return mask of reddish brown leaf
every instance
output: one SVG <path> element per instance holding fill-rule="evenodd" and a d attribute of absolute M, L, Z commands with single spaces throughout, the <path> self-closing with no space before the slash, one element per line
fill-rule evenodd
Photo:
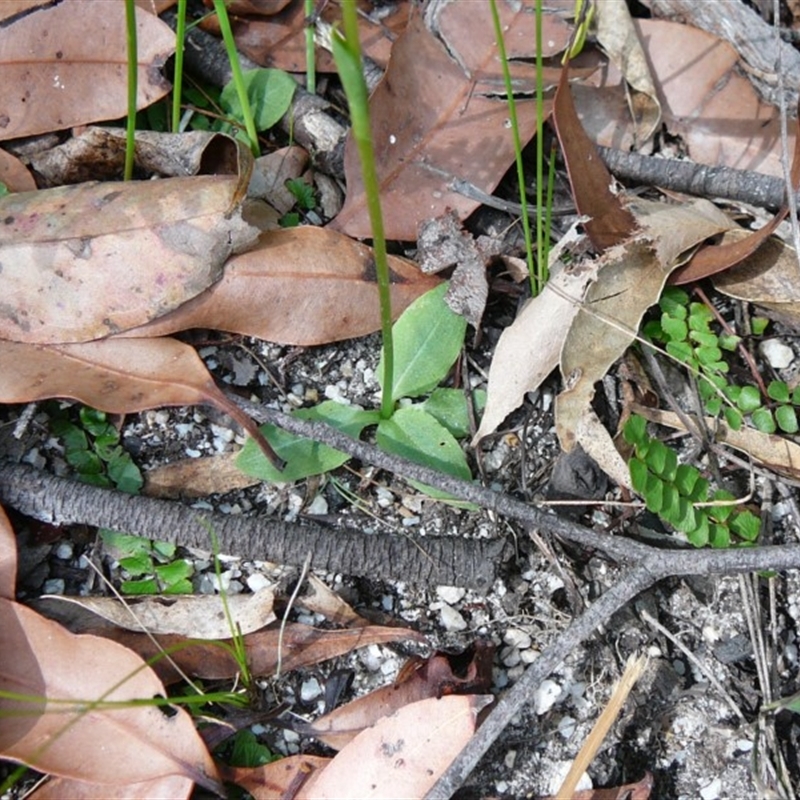
<path fill-rule="evenodd" d="M 374 798 L 393 797 L 416 798 L 423 797 L 467 743 L 474 732 L 477 715 L 491 698 L 472 695 L 452 696 L 428 699 L 413 703 L 382 719 L 374 726 L 363 731 L 320 772 L 315 774 L 303 785 L 297 796 L 298 800 L 318 800 L 343 797 Z"/>
<path fill-rule="evenodd" d="M 150 781 L 111 786 L 107 784 L 89 783 L 63 778 L 52 778 L 28 795 L 28 800 L 63 800 L 67 797 L 71 800 L 179 800 L 190 797 L 194 788 L 194 781 L 179 775 L 168 775 Z"/>
<path fill-rule="evenodd" d="M 277 458 L 255 423 L 220 391 L 193 348 L 174 339 L 111 339 L 61 346 L 35 345 L 0 341 L 0 372 L 4 377 L 0 390 L 0 403 L 18 403 L 58 397 L 73 399 L 109 413 L 129 413 L 163 406 L 205 404 L 213 405 L 235 419 L 256 441 L 271 460 Z"/>
<path fill-rule="evenodd" d="M 492 36 L 481 37 L 483 49 L 470 55 L 470 70 L 464 69 L 426 27 L 420 14 L 410 20 L 407 30 L 395 43 L 387 72 L 370 99 L 372 129 L 387 238 L 415 241 L 418 223 L 452 208 L 462 220 L 480 204 L 456 192 L 451 185 L 455 179 L 467 180 L 486 192 L 492 191 L 514 159 L 512 132 L 507 125 L 508 109 L 505 98 L 476 93 L 475 79 L 495 69 L 497 54 Z M 345 205 L 331 225 L 354 237 L 369 237 L 371 233 L 358 156 L 352 137 L 348 137 L 345 160 L 348 191 Z M 493 30 L 488 2 L 450 4 L 466 9 L 474 31 Z M 532 100 L 517 101 L 520 135 L 524 145 L 535 132 L 535 105 Z M 527 24 L 532 16 L 522 6 L 512 14 L 512 24 L 524 19 Z M 547 54 L 558 51 L 556 40 Z M 534 70 L 529 66 L 530 81 Z"/>
<path fill-rule="evenodd" d="M 412 703 L 429 698 L 436 698 L 448 694 L 486 692 L 491 684 L 490 663 L 480 659 L 471 661 L 464 676 L 460 678 L 454 674 L 446 656 L 436 655 L 408 674 L 405 679 L 380 688 L 345 705 L 319 718 L 312 723 L 294 728 L 301 734 L 313 736 L 333 748 L 339 750 L 348 744 L 363 730 L 374 724 L 381 718 L 389 715 Z M 483 665 L 489 666 L 489 674 L 478 675 Z"/>
<path fill-rule="evenodd" d="M 32 175 L 26 166 L 17 158 L 4 150 L 0 150 L 0 182 L 3 183 L 10 192 L 20 192 L 35 191 L 37 188 L 36 183 Z"/>
<path fill-rule="evenodd" d="M 0 339 L 52 344 L 95 339 L 142 324 L 181 305 L 217 280 L 230 253 L 252 244 L 258 232 L 230 212 L 248 180 L 248 172 L 238 176 L 203 176 L 144 182 L 88 184 L 5 196 L 0 199 L 0 256 L 4 265 L 0 277 Z"/>
<path fill-rule="evenodd" d="M 17 551 L 16 538 L 10 522 L 4 510 L 0 506 L 0 598 L 14 599 L 15 595 L 17 564 Z"/>
<path fill-rule="evenodd" d="M 215 791 L 219 790 L 214 763 L 186 711 L 175 708 L 169 717 L 154 705 L 129 706 L 128 701 L 166 696 L 163 685 L 138 656 L 115 643 L 92 636 L 77 636 L 21 605 L 0 598 L 0 689 L 4 694 L 0 699 L 0 756 L 27 764 L 38 770 L 86 782 L 109 784 L 139 783 L 178 774 Z M 122 705 L 107 707 L 90 705 L 98 701 L 114 701 Z M 9 695 L 35 698 L 39 700 L 12 700 Z"/>
<path fill-rule="evenodd" d="M 125 14 L 116 8 L 114 13 L 95 0 L 70 0 L 56 4 L 48 3 L 25 15 L 21 15 L 0 29 L 0 82 L 5 88 L 0 116 L 0 139 L 28 136 L 101 120 L 115 119 L 125 115 L 127 108 L 127 60 Z M 171 88 L 159 71 L 174 50 L 174 34 L 167 25 L 151 14 L 137 8 L 138 66 L 137 108 L 143 108 L 164 96 Z"/>
<path fill-rule="evenodd" d="M 241 18 L 234 22 L 234 32 L 238 49 L 258 64 L 267 67 L 275 67 L 291 72 L 306 72 L 305 35 L 305 13 L 303 2 L 292 2 L 279 13 L 268 16 Z M 369 16 L 373 9 L 372 3 L 361 0 L 358 6 L 366 13 L 359 16 L 359 37 L 363 53 L 384 68 L 388 62 L 393 41 L 406 27 L 411 3 L 406 1 L 392 4 L 392 12 L 376 21 Z M 315 65 L 318 72 L 335 72 L 336 68 L 332 57 L 328 51 L 318 46 L 315 50 Z M 341 11 L 336 3 L 322 4 L 321 19 L 331 25 L 341 18 Z"/>
<path fill-rule="evenodd" d="M 127 332 L 125 336 L 159 336 L 191 328 L 208 328 L 242 334 L 280 343 L 307 346 L 366 335 L 380 328 L 378 293 L 372 252 L 370 248 L 334 231 L 307 226 L 263 233 L 257 247 L 229 259 L 222 279 L 201 295 L 172 312 L 137 330 Z M 440 279 L 422 275 L 413 263 L 398 257 L 391 257 L 393 313 L 397 316 L 415 299 L 438 284 Z"/>
<path fill-rule="evenodd" d="M 322 630 L 299 624 L 291 624 L 284 627 L 282 657 L 280 661 L 282 672 L 315 664 L 375 643 L 382 644 L 409 639 L 425 642 L 425 636 L 409 629 L 372 626 L 356 629 L 334 630 Z M 181 645 L 170 657 L 187 673 L 204 679 L 222 679 L 235 677 L 240 671 L 239 666 L 228 650 L 222 649 L 214 642 L 193 641 L 190 645 L 182 636 L 165 635 L 154 637 L 163 649 Z M 256 675 L 272 675 L 279 664 L 279 633 L 278 626 L 245 635 L 244 639 L 250 671 Z M 160 652 L 146 635 L 109 628 L 97 628 L 94 632 L 124 644 L 148 660 Z M 153 664 L 154 671 L 167 683 L 182 679 L 164 659 Z"/>
<path fill-rule="evenodd" d="M 567 65 L 564 66 L 553 106 L 553 118 L 568 170 L 575 203 L 579 212 L 590 218 L 586 223 L 586 230 L 594 246 L 601 251 L 625 241 L 636 229 L 636 222 L 632 214 L 623 206 L 621 198 L 611 191 L 612 179 L 606 167 L 600 159 L 595 146 L 586 133 L 577 115 L 568 80 Z"/>
<path fill-rule="evenodd" d="M 297 792 L 310 777 L 327 766 L 332 759 L 317 756 L 298 755 L 287 757 L 263 766 L 254 768 L 233 767 L 221 765 L 221 773 L 224 781 L 235 783 L 245 789 L 257 800 L 273 800 L 277 798 L 294 798 Z"/>

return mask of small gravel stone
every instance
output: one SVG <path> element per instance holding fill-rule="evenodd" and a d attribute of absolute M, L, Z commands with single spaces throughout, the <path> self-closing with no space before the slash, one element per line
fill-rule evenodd
<path fill-rule="evenodd" d="M 504 640 L 508 645 L 521 650 L 530 649 L 532 642 L 530 635 L 524 631 L 515 628 L 511 628 L 504 634 Z"/>
<path fill-rule="evenodd" d="M 310 515 L 326 515 L 329 509 L 327 501 L 322 494 L 318 494 L 309 505 L 306 509 L 306 513 Z"/>
<path fill-rule="evenodd" d="M 49 579 L 44 582 L 42 588 L 43 594 L 63 595 L 65 591 L 65 580 L 60 578 L 52 578 L 54 579 Z"/>
<path fill-rule="evenodd" d="M 534 692 L 534 708 L 537 715 L 542 715 L 548 712 L 555 704 L 561 693 L 561 686 L 553 680 L 545 679 Z"/>
<path fill-rule="evenodd" d="M 788 367 L 794 359 L 794 353 L 792 349 L 778 339 L 769 339 L 761 343 L 759 347 L 761 354 L 773 369 L 784 369 Z"/>
<path fill-rule="evenodd" d="M 65 561 L 71 559 L 73 555 L 73 548 L 72 543 L 68 542 L 61 542 L 57 547 L 55 551 L 55 556 L 60 559 Z"/>
<path fill-rule="evenodd" d="M 467 623 L 463 616 L 451 606 L 446 603 L 441 603 L 440 616 L 442 625 L 447 631 L 451 632 L 465 630 L 467 627 Z"/>
<path fill-rule="evenodd" d="M 266 576 L 261 573 L 253 573 L 246 578 L 246 583 L 251 592 L 255 593 L 271 585 L 271 581 Z"/>
<path fill-rule="evenodd" d="M 437 586 L 436 593 L 439 598 L 446 603 L 453 605 L 457 603 L 463 599 L 466 593 L 465 589 L 459 587 L 447 586 Z"/>
<path fill-rule="evenodd" d="M 318 680 L 314 676 L 304 681 L 301 686 L 300 695 L 302 701 L 306 703 L 311 702 L 322 694 L 322 688 Z"/>
<path fill-rule="evenodd" d="M 711 782 L 704 787 L 700 789 L 699 793 L 703 800 L 716 800 L 716 798 L 720 797 L 720 793 L 722 786 L 720 778 L 714 778 Z"/>

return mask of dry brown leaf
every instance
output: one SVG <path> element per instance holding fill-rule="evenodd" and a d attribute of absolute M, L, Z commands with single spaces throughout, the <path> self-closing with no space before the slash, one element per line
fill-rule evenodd
<path fill-rule="evenodd" d="M 14 599 L 15 595 L 17 564 L 17 546 L 14 531 L 4 509 L 0 506 L 0 598 Z"/>
<path fill-rule="evenodd" d="M 587 218 L 585 224 L 587 233 L 594 246 L 600 251 L 621 243 L 630 237 L 636 229 L 636 222 L 620 197 L 612 191 L 612 180 L 609 172 L 600 159 L 577 114 L 571 88 L 568 79 L 567 64 L 561 73 L 553 108 L 553 120 L 562 149 L 570 179 L 574 201 L 580 214 Z"/>
<path fill-rule="evenodd" d="M 452 208 L 462 220 L 480 204 L 450 189 L 452 179 L 466 179 L 484 191 L 491 192 L 514 159 L 512 132 L 506 124 L 509 112 L 505 98 L 476 93 L 475 76 L 496 69 L 497 56 L 493 33 L 480 37 L 485 46 L 477 53 L 470 52 L 470 71 L 460 65 L 417 15 L 394 45 L 387 73 L 369 100 L 374 143 L 387 238 L 415 241 L 418 223 Z M 370 237 L 371 231 L 357 150 L 350 135 L 346 144 L 345 165 L 348 189 L 345 205 L 331 226 L 355 237 Z M 493 30 L 488 1 L 449 4 L 468 16 L 472 32 Z M 517 101 L 520 136 L 524 145 L 535 132 L 535 103 L 531 100 Z M 512 28 L 520 21 L 530 24 L 531 14 L 521 6 L 511 16 Z M 546 54 L 558 52 L 556 40 Z M 459 47 L 470 46 L 470 42 L 460 41 Z M 497 84 L 494 91 L 503 92 Z"/>
<path fill-rule="evenodd" d="M 279 13 L 266 17 L 253 17 L 236 20 L 233 27 L 238 50 L 261 66 L 278 68 L 291 72 L 306 72 L 305 14 L 303 2 L 293 2 Z M 359 15 L 359 40 L 364 54 L 382 67 L 387 64 L 394 38 L 402 32 L 407 24 L 411 2 L 397 2 L 388 7 L 391 12 L 377 20 L 372 20 L 373 4 L 360 0 L 359 8 L 366 13 Z M 315 64 L 317 72 L 335 72 L 336 68 L 332 57 L 328 51 L 321 47 L 315 47 Z M 336 4 L 326 3 L 320 10 L 320 17 L 325 23 L 332 24 L 340 19 L 341 13 Z"/>
<path fill-rule="evenodd" d="M 649 800 L 654 784 L 653 775 L 648 772 L 640 781 L 615 787 L 575 791 L 570 796 L 571 800 Z M 544 797 L 539 800 L 559 800 L 560 794 L 558 797 L 550 796 Z"/>
<path fill-rule="evenodd" d="M 17 18 L 0 28 L 0 82 L 5 88 L 0 114 L 0 139 L 8 139 L 59 130 L 92 122 L 119 118 L 127 114 L 127 59 L 125 15 L 120 8 L 109 9 L 94 0 L 69 0 L 55 4 L 49 3 Z M 164 96 L 171 88 L 159 71 L 175 49 L 175 35 L 167 25 L 150 13 L 137 9 L 138 67 L 137 108 L 143 108 Z"/>
<path fill-rule="evenodd" d="M 0 337 L 13 341 L 57 344 L 95 339 L 143 324 L 183 304 L 217 281 L 230 254 L 253 243 L 258 233 L 237 215 L 227 216 L 246 183 L 248 176 L 204 176 L 144 182 L 87 184 L 0 197 L 0 215 L 5 223 L 0 231 L 0 256 L 4 265 L 0 277 Z"/>
<path fill-rule="evenodd" d="M 344 797 L 373 798 L 397 797 L 422 798 L 467 743 L 474 732 L 478 712 L 491 701 L 491 697 L 471 695 L 453 695 L 435 699 L 428 699 L 413 703 L 382 719 L 374 726 L 363 731 L 332 760 L 322 771 L 311 776 L 297 794 L 297 800 L 321 800 Z"/>
<path fill-rule="evenodd" d="M 78 344 L 52 346 L 0 341 L 0 372 L 4 377 L 0 390 L 0 403 L 20 403 L 59 397 L 73 399 L 109 413 L 130 413 L 162 406 L 210 404 L 232 417 L 252 436 L 272 462 L 276 457 L 255 423 L 234 403 L 221 392 L 194 349 L 174 339 L 114 339 Z"/>
<path fill-rule="evenodd" d="M 743 427 L 738 431 L 733 430 L 718 419 L 707 417 L 704 422 L 708 429 L 714 431 L 716 441 L 745 453 L 760 465 L 770 470 L 794 479 L 800 477 L 800 445 L 788 438 L 773 434 L 768 434 L 749 427 Z M 683 423 L 675 413 L 633 404 L 631 410 L 651 421 L 678 430 L 685 430 Z"/>
<path fill-rule="evenodd" d="M 285 344 L 308 346 L 366 335 L 381 328 L 378 293 L 372 249 L 330 229 L 305 226 L 264 233 L 256 247 L 229 259 L 222 279 L 203 294 L 141 329 L 127 332 L 126 336 L 158 336 L 195 327 L 227 331 Z M 392 310 L 396 317 L 415 299 L 440 283 L 438 278 L 422 275 L 413 262 L 390 255 Z"/>
<path fill-rule="evenodd" d="M 136 131 L 134 161 L 138 168 L 148 173 L 172 177 L 185 177 L 199 174 L 214 175 L 237 173 L 239 149 L 249 154 L 245 147 L 228 136 L 207 131 L 190 131 L 179 133 L 148 131 Z M 46 185 L 53 186 L 96 180 L 118 180 L 123 174 L 127 132 L 121 128 L 90 126 L 62 144 L 31 156 L 30 164 Z"/>
<path fill-rule="evenodd" d="M 179 775 L 168 775 L 150 781 L 110 786 L 106 784 L 88 783 L 62 778 L 52 778 L 27 796 L 27 800 L 83 800 L 179 800 L 190 797 L 194 789 L 194 781 Z"/>
<path fill-rule="evenodd" d="M 661 109 L 641 39 L 633 23 L 630 10 L 624 0 L 606 0 L 595 6 L 596 16 L 595 20 L 597 40 L 609 58 L 621 71 L 631 89 L 629 104 L 633 121 L 634 137 L 637 148 L 647 142 L 659 127 L 661 120 Z"/>
<path fill-rule="evenodd" d="M 490 656 L 488 661 L 484 660 L 486 674 L 480 675 L 481 666 L 479 655 L 471 661 L 461 678 L 454 674 L 447 656 L 435 655 L 404 678 L 354 700 L 340 707 L 309 724 L 294 727 L 298 733 L 313 736 L 333 748 L 339 750 L 346 746 L 363 730 L 375 724 L 381 719 L 412 703 L 429 698 L 436 698 L 444 695 L 486 692 L 491 684 Z"/>
<path fill-rule="evenodd" d="M 364 618 L 357 614 L 351 606 L 312 573 L 308 577 L 308 591 L 297 599 L 297 604 L 311 612 L 321 614 L 326 620 L 337 625 L 353 628 L 367 627 L 370 623 Z"/>
<path fill-rule="evenodd" d="M 227 599 L 227 607 L 231 620 L 227 616 L 221 597 L 215 595 L 131 597 L 122 602 L 113 597 L 91 597 L 47 596 L 52 601 L 73 603 L 121 628 L 134 631 L 146 631 L 152 634 L 175 634 L 192 638 L 212 640 L 231 637 L 231 624 L 244 635 L 258 630 L 276 620 L 273 610 L 274 596 L 272 589 L 266 587 L 252 594 L 231 595 Z"/>
<path fill-rule="evenodd" d="M 285 757 L 260 767 L 248 768 L 221 765 L 220 769 L 224 781 L 235 783 L 245 789 L 257 800 L 273 800 L 277 798 L 294 798 L 297 790 L 311 775 L 327 766 L 332 759 L 317 756 L 303 755 Z"/>
<path fill-rule="evenodd" d="M 690 159 L 699 163 L 731 167 L 782 176 L 781 151 L 778 111 L 762 102 L 748 79 L 740 74 L 739 56 L 729 44 L 698 28 L 658 19 L 641 19 L 633 21 L 640 40 L 644 43 L 663 112 L 663 122 L 670 134 L 681 137 Z M 627 111 L 622 77 L 613 64 L 599 70 L 582 85 L 574 86 L 575 101 L 583 123 L 591 138 L 599 144 L 625 150 L 633 146 L 633 128 Z M 793 147 L 794 136 L 790 135 L 789 147 Z"/>
<path fill-rule="evenodd" d="M 284 626 L 282 658 L 279 657 L 280 626 L 248 634 L 244 638 L 248 663 L 253 674 L 259 676 L 272 675 L 280 663 L 283 672 L 315 664 L 372 644 L 383 644 L 410 639 L 419 642 L 427 641 L 423 635 L 409 629 L 370 625 L 364 628 L 340 630 L 322 630 L 299 624 Z M 179 647 L 170 656 L 185 673 L 207 679 L 228 679 L 239 675 L 240 667 L 230 654 L 231 646 L 224 650 L 212 642 L 187 642 L 184 637 L 169 635 L 155 637 L 162 649 Z M 97 635 L 109 638 L 130 648 L 148 660 L 161 652 L 146 635 L 106 626 L 89 629 Z M 183 678 L 162 658 L 153 664 L 153 669 L 166 684 Z M 225 639 L 228 645 L 232 644 L 231 640 Z"/>
<path fill-rule="evenodd" d="M 602 469 L 609 467 L 613 479 L 629 486 L 629 476 L 622 457 L 617 457 L 609 436 L 590 409 L 596 384 L 633 341 L 644 313 L 657 302 L 669 275 L 692 248 L 707 238 L 730 228 L 734 224 L 710 202 L 701 199 L 683 206 L 649 203 L 640 200 L 630 203 L 630 207 L 643 231 L 642 235 L 603 253 L 596 283 L 590 286 L 566 338 L 561 355 L 561 370 L 565 387 L 556 400 L 556 426 L 562 448 L 569 452 L 579 441 L 586 452 L 600 462 Z"/>
<path fill-rule="evenodd" d="M 234 452 L 205 457 L 183 459 L 148 470 L 143 475 L 145 482 L 142 493 L 150 497 L 171 498 L 185 497 L 189 498 L 202 497 L 217 493 L 224 493 L 258 484 L 259 480 L 246 475 L 237 468 L 235 462 L 240 453 Z"/>
<path fill-rule="evenodd" d="M 283 215 L 296 205 L 297 199 L 286 187 L 286 182 L 291 179 L 297 179 L 306 171 L 310 158 L 306 150 L 298 146 L 287 146 L 256 159 L 248 190 L 248 197 L 262 199 Z"/>
<path fill-rule="evenodd" d="M 91 783 L 118 784 L 139 783 L 170 775 L 182 775 L 213 791 L 221 791 L 213 761 L 199 736 L 189 715 L 180 708 L 173 708 L 169 717 L 154 705 L 128 706 L 125 701 L 165 696 L 164 686 L 138 656 L 115 643 L 92 636 L 77 636 L 21 605 L 0 598 L 0 691 L 41 699 L 37 702 L 10 699 L 8 693 L 0 698 L 0 756 L 27 764 L 40 771 Z M 89 705 L 100 700 L 123 703 L 112 708 Z"/>
<path fill-rule="evenodd" d="M 16 157 L 4 150 L 0 149 L 0 183 L 4 184 L 9 192 L 22 192 L 35 191 L 37 187 L 36 183 L 31 173 L 25 165 Z"/>

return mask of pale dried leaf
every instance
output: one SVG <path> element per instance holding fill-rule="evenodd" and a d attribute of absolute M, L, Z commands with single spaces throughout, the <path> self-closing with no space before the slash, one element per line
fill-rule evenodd
<path fill-rule="evenodd" d="M 169 717 L 155 706 L 126 706 L 125 701 L 166 696 L 163 685 L 137 655 L 115 643 L 92 636 L 77 636 L 21 605 L 0 598 L 0 691 L 41 699 L 37 702 L 0 698 L 0 755 L 29 765 L 40 771 L 87 782 L 115 785 L 137 783 L 171 775 L 182 775 L 214 791 L 218 790 L 216 768 L 188 713 L 177 707 Z M 99 700 L 120 702 L 124 705 L 108 708 L 86 705 Z"/>
<path fill-rule="evenodd" d="M 0 506 L 0 598 L 13 599 L 15 595 L 17 564 L 17 544 L 13 528 L 3 508 Z"/>
<path fill-rule="evenodd" d="M 248 176 L 203 176 L 143 182 L 87 184 L 0 197 L 0 213 L 6 222 L 0 233 L 0 256 L 4 265 L 0 277 L 0 337 L 8 340 L 52 344 L 90 340 L 141 325 L 180 306 L 218 280 L 228 256 L 254 242 L 258 231 L 243 222 L 238 214 L 227 216 Z"/>
<path fill-rule="evenodd" d="M 231 595 L 226 599 L 231 622 L 226 616 L 222 598 L 216 595 L 182 596 L 152 596 L 127 598 L 124 603 L 113 597 L 95 597 L 47 596 L 52 600 L 73 603 L 99 616 L 117 626 L 132 631 L 146 631 L 152 634 L 175 634 L 193 638 L 210 640 L 228 638 L 232 635 L 231 624 L 243 634 L 259 630 L 276 619 L 273 610 L 274 594 L 271 588 L 264 588 L 254 593 Z"/>
<path fill-rule="evenodd" d="M 280 343 L 308 346 L 362 336 L 380 329 L 380 311 L 374 259 L 371 248 L 329 229 L 305 226 L 264 233 L 256 247 L 229 259 L 222 279 L 201 295 L 146 326 L 126 334 L 130 336 L 159 336 L 196 327 L 227 331 Z M 441 283 L 438 278 L 422 275 L 411 261 L 390 255 L 392 311 L 397 316 L 418 297 Z"/>
<path fill-rule="evenodd" d="M 286 187 L 286 182 L 291 179 L 297 179 L 304 173 L 309 163 L 309 154 L 300 146 L 289 146 L 275 151 L 256 159 L 248 190 L 248 197 L 264 200 L 283 215 L 292 209 L 298 200 Z"/>
<path fill-rule="evenodd" d="M 762 432 L 750 427 L 743 427 L 737 431 L 730 428 L 724 423 L 715 418 L 707 417 L 704 424 L 714 432 L 716 441 L 745 453 L 761 466 L 778 473 L 794 479 L 800 478 L 800 445 L 786 437 Z M 679 417 L 673 412 L 649 408 L 633 403 L 631 410 L 651 421 L 679 430 L 686 430 Z"/>
<path fill-rule="evenodd" d="M 110 11 L 95 0 L 68 0 L 56 4 L 48 3 L 0 28 L 0 82 L 6 88 L 0 113 L 0 139 L 16 138 L 124 116 L 127 111 L 127 57 L 125 15 L 120 7 Z M 143 108 L 164 96 L 171 88 L 159 71 L 175 49 L 175 35 L 167 25 L 150 13 L 137 9 L 138 69 L 137 108 Z"/>
<path fill-rule="evenodd" d="M 569 268 L 562 268 L 554 272 L 540 294 L 528 302 L 514 322 L 503 331 L 496 345 L 489 372 L 486 407 L 478 430 L 472 442 L 474 447 L 482 438 L 496 430 L 506 416 L 520 406 L 527 392 L 535 390 L 558 365 L 563 344 L 589 283 L 597 275 L 597 261 L 584 260 Z"/>
<path fill-rule="evenodd" d="M 240 453 L 234 452 L 205 457 L 183 459 L 145 471 L 143 475 L 145 482 L 142 493 L 150 497 L 172 498 L 185 497 L 189 498 L 202 497 L 217 493 L 224 493 L 258 484 L 259 480 L 246 475 L 237 468 L 235 462 Z"/>
<path fill-rule="evenodd" d="M 478 712 L 493 698 L 473 695 L 452 695 L 436 699 L 428 699 L 413 703 L 382 719 L 374 726 L 365 730 L 340 752 L 322 772 L 314 774 L 298 793 L 297 800 L 325 800 L 329 798 L 374 798 L 395 797 L 422 798 L 467 743 L 473 734 Z"/>
<path fill-rule="evenodd" d="M 630 207 L 646 234 L 609 250 L 602 256 L 597 281 L 589 287 L 565 341 L 561 356 L 561 369 L 565 388 L 556 400 L 556 426 L 562 448 L 569 452 L 579 440 L 577 432 L 581 426 L 581 419 L 590 412 L 596 384 L 633 341 L 644 314 L 658 299 L 670 273 L 694 246 L 734 224 L 703 199 L 685 206 L 631 203 Z M 597 451 L 600 434 L 596 426 L 587 421 L 582 429 L 593 431 L 590 446 Z M 622 476 L 618 463 L 614 471 L 618 479 Z M 603 449 L 610 455 L 612 444 Z"/>
<path fill-rule="evenodd" d="M 320 614 L 330 622 L 337 625 L 355 628 L 365 627 L 369 625 L 368 621 L 355 612 L 353 608 L 311 572 L 308 577 L 309 591 L 297 598 L 297 604 L 311 612 Z"/>
<path fill-rule="evenodd" d="M 632 112 L 636 143 L 639 147 L 650 139 L 661 123 L 661 109 L 645 53 L 638 32 L 634 27 L 630 10 L 624 0 L 606 0 L 595 6 L 597 40 L 611 60 L 620 70 L 633 91 L 630 97 L 630 107 Z"/>

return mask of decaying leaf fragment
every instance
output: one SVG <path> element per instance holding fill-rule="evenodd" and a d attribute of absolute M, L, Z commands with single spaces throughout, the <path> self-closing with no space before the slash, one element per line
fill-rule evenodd
<path fill-rule="evenodd" d="M 590 410 L 595 385 L 635 339 L 642 318 L 649 307 L 656 303 L 670 274 L 695 247 L 706 239 L 733 226 L 733 222 L 708 201 L 700 199 L 690 204 L 678 206 L 638 201 L 629 205 L 642 230 L 641 234 L 603 254 L 597 279 L 589 288 L 566 338 L 561 355 L 561 370 L 565 388 L 556 400 L 556 428 L 563 450 L 570 451 L 579 441 L 590 456 L 604 447 L 601 465 L 620 484 L 629 485 L 627 468 L 620 456 L 616 465 L 609 464 L 608 459 L 615 450 L 606 448 L 611 438 Z"/>

